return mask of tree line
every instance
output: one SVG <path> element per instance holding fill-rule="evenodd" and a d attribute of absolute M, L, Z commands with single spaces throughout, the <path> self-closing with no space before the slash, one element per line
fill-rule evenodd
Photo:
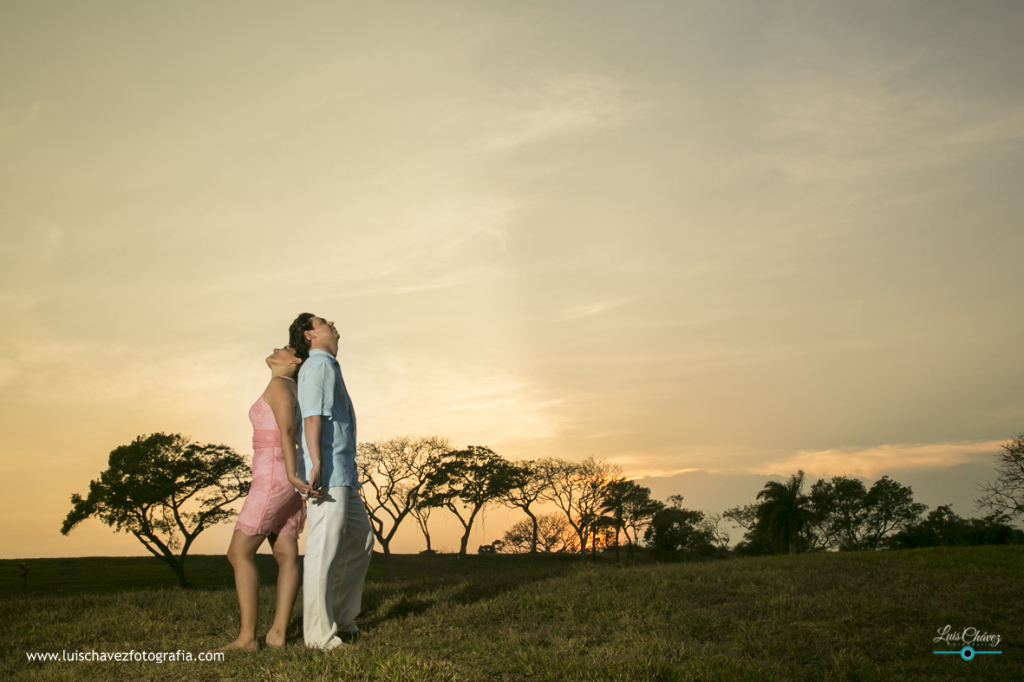
<path fill-rule="evenodd" d="M 456 449 L 442 437 L 401 437 L 359 444 L 357 461 L 363 483 L 361 493 L 391 580 L 397 579 L 390 548 L 398 528 L 412 516 L 432 552 L 429 523 L 432 511 L 445 508 L 462 524 L 459 555 L 466 555 L 473 525 L 487 505 L 502 505 L 523 511 L 525 517 L 511 526 L 500 539 L 479 548 L 478 552 L 572 552 L 582 556 L 608 550 L 633 559 L 638 547 L 661 556 L 686 554 L 710 555 L 731 550 L 726 521 L 744 529 L 744 538 L 730 551 L 744 555 L 912 548 L 938 545 L 1024 543 L 1024 533 L 1009 524 L 1024 512 L 1024 438 L 1023 434 L 1004 446 L 998 458 L 997 479 L 983 488 L 978 506 L 991 512 L 982 519 L 963 519 L 943 505 L 922 518 L 927 507 L 914 501 L 911 488 L 884 476 L 870 486 L 845 476 L 817 480 L 806 493 L 803 470 L 783 482 L 768 481 L 753 503 L 710 515 L 683 507 L 683 496 L 673 495 L 665 502 L 652 499 L 650 489 L 626 478 L 618 464 L 591 457 L 580 462 L 551 458 L 511 462 L 483 445 Z M 188 584 L 183 569 L 190 545 L 203 530 L 234 515 L 228 506 L 248 493 L 251 471 L 243 458 L 226 446 L 196 444 L 179 435 L 157 433 L 113 450 L 101 478 L 91 482 L 87 498 L 76 495 L 60 532 L 66 535 L 82 520 L 95 516 L 118 531 L 130 532 L 153 554 L 169 564 L 182 587 Z M 548 503 L 559 511 L 543 514 L 538 509 Z"/>
<path fill-rule="evenodd" d="M 667 504 L 651 498 L 651 490 L 625 478 L 618 464 L 591 457 L 578 462 L 554 458 L 510 462 L 485 446 L 451 449 L 448 439 L 400 437 L 360 445 L 357 460 L 363 482 L 362 493 L 391 578 L 395 576 L 390 546 L 399 527 L 409 516 L 415 517 L 431 552 L 428 520 L 431 509 L 444 508 L 454 515 L 463 528 L 458 554 L 465 556 L 474 522 L 487 505 L 501 505 L 521 510 L 527 517 L 509 528 L 501 539 L 477 549 L 481 552 L 572 552 L 582 555 L 613 549 L 619 559 L 623 550 L 631 559 L 640 545 L 664 552 L 682 551 L 709 553 L 728 547 L 729 535 L 721 529 L 722 516 L 707 518 L 703 512 L 684 509 L 681 496 L 672 496 Z M 539 506 L 550 503 L 560 511 L 546 514 L 537 513 Z"/>
<path fill-rule="evenodd" d="M 740 555 L 777 554 L 832 550 L 842 551 L 896 549 L 941 545 L 1024 543 L 1024 533 L 1009 524 L 1021 510 L 994 509 L 982 519 L 964 519 L 953 513 L 950 506 L 941 506 L 921 519 L 928 506 L 914 501 L 912 489 L 884 476 L 868 488 L 859 480 L 843 476 L 819 480 L 811 486 L 809 493 L 804 493 L 804 471 L 798 471 L 786 483 L 768 482 L 752 504 L 727 510 L 724 516 L 745 530 L 744 538 L 733 550 Z"/>

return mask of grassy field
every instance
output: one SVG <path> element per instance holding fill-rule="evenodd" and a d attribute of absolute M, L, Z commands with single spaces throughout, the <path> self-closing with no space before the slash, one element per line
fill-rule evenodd
<path fill-rule="evenodd" d="M 1001 546 L 718 560 L 707 563 L 616 565 L 608 561 L 584 564 L 569 556 L 472 556 L 461 560 L 451 555 L 397 557 L 401 582 L 386 583 L 381 565 L 372 565 L 359 624 L 364 631 L 353 653 L 308 652 L 301 644 L 301 615 L 296 610 L 285 649 L 231 654 L 222 662 L 27 662 L 26 652 L 95 651 L 202 651 L 229 642 L 237 632 L 238 612 L 224 557 L 194 557 L 190 577 L 200 589 L 175 590 L 170 570 L 148 559 L 75 559 L 30 561 L 27 594 L 22 595 L 17 562 L 0 562 L 0 679 L 175 680 L 907 680 L 1019 680 L 1024 678 L 1024 546 Z M 978 655 L 971 661 L 932 652 L 960 647 L 932 643 L 938 630 L 948 624 L 957 631 L 970 627 L 1002 636 L 999 655 Z M 261 624 L 270 624 L 273 588 L 262 591 Z M 273 583 L 272 566 L 267 563 L 263 580 Z"/>

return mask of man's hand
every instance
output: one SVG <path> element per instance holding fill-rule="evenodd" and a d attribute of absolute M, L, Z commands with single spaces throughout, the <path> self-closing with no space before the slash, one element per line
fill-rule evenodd
<path fill-rule="evenodd" d="M 312 462 L 309 474 L 309 479 L 308 488 L 310 489 L 308 494 L 311 496 L 320 496 L 321 478 L 321 468 L 319 462 Z"/>
<path fill-rule="evenodd" d="M 303 419 L 305 444 L 311 465 L 308 475 L 309 487 L 314 490 L 309 494 L 318 496 L 321 485 L 321 445 L 320 441 L 322 429 L 321 415 L 314 415 Z"/>

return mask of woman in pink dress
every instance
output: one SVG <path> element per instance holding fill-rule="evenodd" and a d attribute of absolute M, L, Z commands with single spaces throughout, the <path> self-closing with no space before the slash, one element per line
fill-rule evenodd
<path fill-rule="evenodd" d="M 254 555 L 265 539 L 269 541 L 279 567 L 275 619 L 265 638 L 266 644 L 273 647 L 284 646 L 287 627 L 300 584 L 297 540 L 306 519 L 302 496 L 310 493 L 310 487 L 296 475 L 295 423 L 296 387 L 295 376 L 301 363 L 290 346 L 277 349 L 265 360 L 273 375 L 266 390 L 248 412 L 254 429 L 253 446 L 253 475 L 251 488 L 239 514 L 227 555 L 233 567 L 241 617 L 241 629 L 237 639 L 219 650 L 243 649 L 254 650 L 259 647 L 256 632 L 260 581 Z"/>

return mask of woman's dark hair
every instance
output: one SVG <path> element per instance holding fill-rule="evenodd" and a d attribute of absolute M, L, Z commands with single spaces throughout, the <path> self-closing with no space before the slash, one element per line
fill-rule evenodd
<path fill-rule="evenodd" d="M 313 326 L 312 319 L 316 316 L 311 313 L 302 313 L 294 320 L 289 329 L 289 344 L 294 350 L 297 357 L 303 361 L 308 358 L 310 349 L 310 341 L 304 336 L 304 332 L 313 330 Z"/>
<path fill-rule="evenodd" d="M 293 346 L 290 344 L 288 344 L 292 349 L 299 361 L 298 365 L 295 366 L 295 370 L 291 377 L 297 381 L 299 371 L 305 359 L 299 357 Z"/>

